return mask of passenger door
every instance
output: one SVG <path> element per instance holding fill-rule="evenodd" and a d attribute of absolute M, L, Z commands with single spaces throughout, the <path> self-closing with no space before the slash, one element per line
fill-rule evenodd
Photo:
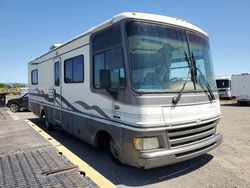
<path fill-rule="evenodd" d="M 20 101 L 20 107 L 28 108 L 28 94 L 27 94 L 23 96 Z"/>
<path fill-rule="evenodd" d="M 54 60 L 54 97 L 53 95 L 54 101 L 54 117 L 55 123 L 61 123 L 61 111 L 62 105 L 61 96 L 62 92 L 61 79 L 61 62 L 59 58 L 58 58 Z"/>

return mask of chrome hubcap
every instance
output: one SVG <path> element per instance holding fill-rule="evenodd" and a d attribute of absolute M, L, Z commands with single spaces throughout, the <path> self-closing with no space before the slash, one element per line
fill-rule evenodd
<path fill-rule="evenodd" d="M 17 105 L 13 104 L 10 106 L 11 111 L 17 111 L 18 108 Z"/>

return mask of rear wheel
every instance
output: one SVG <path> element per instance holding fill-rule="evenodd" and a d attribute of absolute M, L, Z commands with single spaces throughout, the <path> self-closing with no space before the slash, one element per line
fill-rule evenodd
<path fill-rule="evenodd" d="M 10 105 L 10 110 L 13 112 L 18 112 L 20 109 L 19 105 L 15 103 L 14 103 Z"/>
<path fill-rule="evenodd" d="M 243 105 L 247 105 L 247 102 L 245 101 L 237 101 L 238 104 Z"/>
<path fill-rule="evenodd" d="M 44 122 L 44 123 L 46 130 L 50 131 L 54 130 L 54 125 L 49 122 L 47 114 L 45 114 L 44 116 L 43 114 Z"/>

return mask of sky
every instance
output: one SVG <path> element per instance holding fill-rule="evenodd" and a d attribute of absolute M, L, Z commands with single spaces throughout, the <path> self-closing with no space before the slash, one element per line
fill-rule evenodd
<path fill-rule="evenodd" d="M 110 0 L 27 0 L 0 0 L 0 83 L 16 82 L 27 83 L 28 81 L 27 63 L 32 59 L 39 56 L 48 51 L 49 47 L 55 43 L 63 43 L 79 34 L 119 13 L 129 11 L 151 13 L 181 18 L 205 30 L 209 35 L 213 61 L 216 76 L 245 72 L 250 72 L 250 0 L 240 0 L 236 1 L 230 0 L 211 0 L 207 1 L 195 0 Z"/>

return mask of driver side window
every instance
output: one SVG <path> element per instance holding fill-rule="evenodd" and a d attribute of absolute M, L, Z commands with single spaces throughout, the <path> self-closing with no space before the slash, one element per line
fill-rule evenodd
<path fill-rule="evenodd" d="M 118 25 L 117 25 L 95 35 L 94 36 L 92 42 L 93 46 L 93 85 L 95 89 L 99 89 L 100 87 L 100 79 L 99 75 L 101 70 L 103 69 L 110 70 L 111 78 L 111 88 L 116 89 L 120 89 L 125 88 L 125 74 L 124 63 L 123 50 L 121 40 L 120 26 Z"/>

